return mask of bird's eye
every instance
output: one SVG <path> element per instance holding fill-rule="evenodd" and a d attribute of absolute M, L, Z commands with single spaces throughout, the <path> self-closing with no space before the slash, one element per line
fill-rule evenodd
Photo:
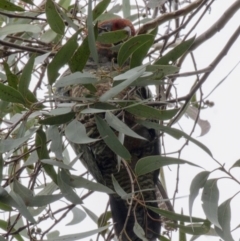
<path fill-rule="evenodd" d="M 98 34 L 105 33 L 105 32 L 109 32 L 109 29 L 104 27 L 99 27 L 98 30 Z"/>

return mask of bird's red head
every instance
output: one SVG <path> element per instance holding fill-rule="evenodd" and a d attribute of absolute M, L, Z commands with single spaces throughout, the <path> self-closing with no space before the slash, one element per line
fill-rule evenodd
<path fill-rule="evenodd" d="M 124 30 L 128 31 L 129 35 L 130 36 L 134 36 L 136 32 L 133 25 L 129 20 L 125 19 L 118 18 L 116 19 L 107 20 L 102 22 L 101 22 L 98 26 L 100 30 L 108 32 L 111 31 Z"/>

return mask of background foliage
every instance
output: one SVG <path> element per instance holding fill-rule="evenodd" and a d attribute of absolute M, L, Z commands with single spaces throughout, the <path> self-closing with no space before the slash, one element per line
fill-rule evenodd
<path fill-rule="evenodd" d="M 204 33 L 195 35 L 195 29 L 214 7 L 214 0 L 198 0 L 190 2 L 162 1 L 123 2 L 99 1 L 76 1 L 65 0 L 55 1 L 50 0 L 44 1 L 30 0 L 14 1 L 0 0 L 0 56 L 1 60 L 0 107 L 1 120 L 0 165 L 1 190 L 0 195 L 0 208 L 2 212 L 0 223 L 1 235 L 0 240 L 17 239 L 75 240 L 99 233 L 98 238 L 109 240 L 111 232 L 110 219 L 99 217 L 84 205 L 92 193 L 97 192 L 108 193 L 112 191 L 94 182 L 68 146 L 68 140 L 78 143 L 81 135 L 81 143 L 91 142 L 84 127 L 74 121 L 74 105 L 70 102 L 59 104 L 59 96 L 56 102 L 55 88 L 78 84 L 94 84 L 97 80 L 94 75 L 82 73 L 90 54 L 94 60 L 98 61 L 95 43 L 94 27 L 98 21 L 118 16 L 129 18 L 134 24 L 139 35 L 123 44 L 119 50 L 118 61 L 120 68 L 130 56 L 130 70 L 115 77 L 114 81 L 123 83 L 114 87 L 99 98 L 98 103 L 108 102 L 128 85 L 155 85 L 156 98 L 146 106 L 142 103 L 128 107 L 128 111 L 143 119 L 151 117 L 160 121 L 160 125 L 143 121 L 144 125 L 157 129 L 161 132 L 163 155 L 157 167 L 155 158 L 141 159 L 136 167 L 136 174 L 140 175 L 164 166 L 177 165 L 176 188 L 171 202 L 175 203 L 180 176 L 180 164 L 194 165 L 197 169 L 201 164 L 194 161 L 180 158 L 188 143 L 193 143 L 199 148 L 199 152 L 206 152 L 218 166 L 215 170 L 201 170 L 191 182 L 190 193 L 187 199 L 189 210 L 184 210 L 189 216 L 164 210 L 155 210 L 168 219 L 178 221 L 166 225 L 166 230 L 162 233 L 161 240 L 170 240 L 172 236 L 171 230 L 177 228 L 180 235 L 173 240 L 194 240 L 202 235 L 213 235 L 229 241 L 234 240 L 232 236 L 231 217 L 231 202 L 238 193 L 219 204 L 221 185 L 217 185 L 222 178 L 227 178 L 239 185 L 238 177 L 233 175 L 231 170 L 240 166 L 239 159 L 228 169 L 219 161 L 215 159 L 209 148 L 192 137 L 198 125 L 202 135 L 207 135 L 211 123 L 200 118 L 200 113 L 206 109 L 212 107 L 214 103 L 208 100 L 202 89 L 204 84 L 237 39 L 240 32 L 240 27 L 231 30 L 226 43 L 206 68 L 198 69 L 194 51 L 223 29 L 240 7 L 240 1 L 234 1 L 223 15 L 207 26 Z M 67 225 L 75 225 L 85 221 L 87 215 L 99 225 L 87 230 L 71 232 L 56 232 L 60 223 L 66 224 L 65 220 L 69 213 L 73 213 L 73 219 Z M 192 217 L 192 210 L 195 198 L 201 194 L 202 208 L 205 214 L 205 218 Z M 82 113 L 87 115 L 109 110 L 109 106 L 97 107 L 80 103 L 76 106 L 83 108 Z M 118 41 L 125 38 L 124 31 L 116 35 L 99 36 L 98 40 L 105 43 Z M 195 80 L 188 85 L 184 95 L 179 96 L 180 80 L 194 75 Z M 191 129 L 183 130 L 176 124 L 186 117 L 190 117 Z M 177 140 L 181 144 L 168 150 L 167 136 Z M 114 127 L 116 121 L 109 111 L 109 117 L 105 125 L 109 125 L 117 130 L 121 123 Z M 180 71 L 186 60 L 193 63 L 186 73 Z M 69 67 L 73 74 L 66 77 L 59 77 Z M 116 152 L 127 159 L 126 153 L 117 147 Z M 216 170 L 220 171 L 219 177 L 211 176 Z M 68 180 L 66 173 L 72 173 L 72 181 Z M 164 184 L 164 171 L 160 176 Z M 129 132 L 123 125 L 122 131 Z M 120 192 L 116 186 L 115 192 Z"/>

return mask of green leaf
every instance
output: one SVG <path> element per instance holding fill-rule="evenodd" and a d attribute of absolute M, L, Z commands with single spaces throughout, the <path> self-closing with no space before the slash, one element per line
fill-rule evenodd
<path fill-rule="evenodd" d="M 22 74 L 19 81 L 19 85 L 18 89 L 21 94 L 25 97 L 26 96 L 28 91 L 29 91 L 29 86 L 31 79 L 32 72 L 34 64 L 35 56 L 35 54 L 33 54 L 25 66 L 22 71 Z"/>
<path fill-rule="evenodd" d="M 30 90 L 26 89 L 25 92 L 26 92 L 24 96 L 25 99 L 27 103 L 26 105 L 27 107 L 31 107 L 31 105 L 38 102 L 38 100 L 34 94 L 34 92 L 33 94 Z M 36 106 L 35 104 L 35 109 L 40 109 L 44 107 L 44 105 L 40 103 L 39 102 Z"/>
<path fill-rule="evenodd" d="M 94 222 L 97 224 L 97 222 L 98 218 L 96 214 L 94 213 L 89 209 L 82 205 L 81 206 L 87 214 L 92 220 Z"/>
<path fill-rule="evenodd" d="M 33 196 L 33 195 L 32 191 L 28 189 L 17 181 L 14 181 L 14 185 L 13 188 L 16 193 L 21 197 L 26 205 L 30 207 L 40 207 L 45 206 L 53 202 L 57 201 L 61 198 L 64 196 L 62 194 L 52 195 L 54 194 L 48 195 L 41 195 Z"/>
<path fill-rule="evenodd" d="M 57 126 L 51 126 L 48 128 L 47 135 L 47 140 L 51 140 L 50 149 L 55 155 L 57 160 L 63 160 L 63 151 L 62 138 L 62 134 L 60 134 L 60 131 Z"/>
<path fill-rule="evenodd" d="M 131 159 L 131 155 L 128 150 L 124 147 L 118 139 L 116 135 L 111 129 L 108 125 L 103 119 L 98 116 L 95 116 L 96 124 L 97 124 L 97 128 L 103 140 L 112 151 L 118 155 L 126 160 L 130 160 Z"/>
<path fill-rule="evenodd" d="M 39 161 L 42 161 L 40 162 L 47 164 L 59 167 L 63 169 L 72 170 L 76 170 L 70 166 L 63 163 L 59 161 L 56 161 L 52 159 L 43 159 Z"/>
<path fill-rule="evenodd" d="M 41 124 L 48 125 L 57 125 L 64 124 L 72 120 L 75 116 L 75 112 L 72 112 L 68 113 L 60 115 L 52 116 L 42 120 L 39 120 L 40 125 Z"/>
<path fill-rule="evenodd" d="M 138 224 L 137 220 L 135 220 L 133 230 L 136 235 L 140 240 L 144 241 L 148 241 L 149 240 L 145 237 L 145 233 L 142 227 Z"/>
<path fill-rule="evenodd" d="M 169 224 L 169 226 L 175 228 L 179 228 L 180 230 L 178 231 L 184 234 L 188 233 L 186 234 L 199 235 L 203 235 L 207 233 L 210 229 L 210 224 L 207 222 L 202 223 L 204 224 L 196 224 L 185 226 L 180 224 L 180 225 L 172 223 Z"/>
<path fill-rule="evenodd" d="M 0 153 L 0 184 L 2 182 L 3 172 L 4 161 L 2 153 Z"/>
<path fill-rule="evenodd" d="M 160 234 L 159 240 L 162 241 L 170 241 L 172 240 L 168 239 L 165 237 L 161 235 Z"/>
<path fill-rule="evenodd" d="M 46 10 L 47 21 L 49 24 L 52 30 L 61 35 L 64 35 L 64 30 L 65 26 L 63 21 L 59 13 L 58 14 L 58 10 L 55 5 L 55 4 L 52 0 L 48 0 L 46 1 L 46 5 L 45 12 Z"/>
<path fill-rule="evenodd" d="M 4 70 L 6 74 L 8 83 L 9 86 L 15 89 L 17 89 L 18 83 L 18 79 L 17 75 L 13 74 L 10 69 L 8 64 L 6 63 L 8 62 L 4 62 L 3 64 L 4 66 Z"/>
<path fill-rule="evenodd" d="M 51 85 L 55 82 L 59 75 L 58 71 L 66 64 L 67 64 L 70 59 L 78 47 L 77 40 L 77 36 L 78 38 L 79 31 L 78 31 L 67 41 L 57 53 L 54 57 L 51 62 L 48 66 L 47 70 L 48 76 L 48 83 Z"/>
<path fill-rule="evenodd" d="M 130 85 L 140 76 L 141 76 L 145 69 L 145 66 L 141 66 L 130 70 L 125 73 L 124 72 L 124 76 L 126 76 L 128 75 L 127 79 L 112 88 L 104 93 L 99 99 L 101 102 L 105 102 L 111 98 L 117 95 L 118 94 Z"/>
<path fill-rule="evenodd" d="M 122 2 L 122 6 L 123 14 L 124 18 L 127 18 L 131 16 L 131 3 L 130 5 L 131 1 L 129 0 L 123 0 Z"/>
<path fill-rule="evenodd" d="M 153 35 L 149 35 L 152 36 L 152 39 L 151 39 L 140 46 L 132 55 L 130 63 L 130 68 L 133 68 L 141 65 L 148 52 L 152 45 L 153 45 L 155 36 Z"/>
<path fill-rule="evenodd" d="M 237 167 L 240 167 L 240 159 L 238 160 L 234 163 L 230 169 Z"/>
<path fill-rule="evenodd" d="M 55 87 L 63 87 L 71 85 L 81 84 L 93 84 L 97 82 L 98 81 L 95 75 L 92 74 L 87 72 L 75 72 L 75 73 L 65 76 L 61 78 L 56 82 Z"/>
<path fill-rule="evenodd" d="M 159 156 L 161 155 L 157 156 L 150 156 L 139 159 L 135 167 L 135 171 L 136 175 L 140 176 L 158 169 L 161 167 L 168 165 L 179 164 L 188 164 L 193 166 L 200 167 L 200 166 L 194 164 L 188 161 L 184 161 L 186 160 L 170 157 Z"/>
<path fill-rule="evenodd" d="M 79 144 L 85 144 L 97 141 L 99 139 L 95 139 L 91 138 L 88 136 L 84 125 L 80 122 L 75 119 L 69 123 L 65 129 L 65 135 L 67 139 L 71 142 Z"/>
<path fill-rule="evenodd" d="M 157 208 L 151 206 L 147 206 L 147 208 L 165 217 L 170 220 L 180 221 L 185 222 L 197 222 L 195 223 L 202 222 L 206 222 L 206 220 L 204 219 L 194 217 L 190 218 L 190 216 L 184 215 L 169 211 Z"/>
<path fill-rule="evenodd" d="M 142 117 L 147 119 L 164 120 L 168 120 L 172 118 L 176 115 L 179 110 L 180 109 L 164 110 L 158 110 L 152 107 L 146 105 L 138 104 L 139 105 L 132 106 L 126 108 L 126 111 L 138 117 Z"/>
<path fill-rule="evenodd" d="M 11 192 L 10 195 L 17 204 L 17 208 L 24 217 L 29 221 L 33 223 L 37 223 L 36 222 L 31 214 L 27 208 L 24 202 L 21 197 L 17 194 L 13 192 Z"/>
<path fill-rule="evenodd" d="M 0 141 L 0 153 L 4 153 L 10 151 L 11 151 L 19 147 L 25 142 L 29 140 L 31 136 L 35 133 L 36 130 L 34 129 L 31 133 L 23 137 L 19 138 L 14 138 L 16 139 L 10 138 L 3 140 Z"/>
<path fill-rule="evenodd" d="M 88 12 L 87 23 L 88 37 L 87 35 L 90 50 L 91 56 L 95 62 L 96 63 L 98 63 L 98 54 L 96 46 L 96 40 L 97 36 L 95 36 L 98 32 L 98 28 L 97 23 L 95 27 L 94 28 L 93 21 L 92 3 L 92 1 L 88 1 Z"/>
<path fill-rule="evenodd" d="M 97 41 L 103 44 L 108 44 L 119 43 L 121 41 L 126 39 L 129 35 L 127 31 L 125 30 L 116 30 L 118 31 L 104 32 L 99 35 L 98 36 Z"/>
<path fill-rule="evenodd" d="M 137 122 L 146 127 L 150 129 L 151 128 L 157 130 L 163 131 L 163 132 L 168 134 L 177 139 L 179 139 L 183 137 L 197 145 L 200 148 L 212 157 L 212 154 L 210 150 L 204 145 L 200 142 L 188 135 L 182 131 L 171 127 L 161 125 L 153 122 L 147 121 L 140 121 L 142 120 L 138 121 Z"/>
<path fill-rule="evenodd" d="M 0 228 L 6 231 L 8 231 L 9 225 L 9 221 L 0 220 Z M 22 235 L 16 234 L 12 236 L 14 237 L 14 238 L 19 241 L 24 241 L 24 239 L 20 236 Z M 7 240 L 0 236 L 2 239 L 0 241 L 7 241 Z M 13 227 L 12 232 L 14 232 L 17 230 L 14 228 Z"/>
<path fill-rule="evenodd" d="M 72 189 L 68 184 L 64 182 L 61 176 L 61 173 L 64 171 L 59 171 L 58 176 L 58 184 L 61 191 L 65 198 L 74 204 L 82 204 L 82 200 L 79 197 Z"/>
<path fill-rule="evenodd" d="M 1 100 L 9 102 L 14 103 L 26 104 L 24 99 L 21 93 L 17 90 L 12 87 L 5 85 L 1 83 L 0 84 L 0 98 Z"/>
<path fill-rule="evenodd" d="M 13 211 L 12 207 L 11 206 L 4 203 L 0 202 L 0 210 L 7 211 L 5 212 Z"/>
<path fill-rule="evenodd" d="M 131 129 L 123 122 L 110 112 L 107 112 L 105 116 L 107 123 L 113 128 L 119 132 L 132 137 L 134 138 L 143 139 L 141 140 L 145 140 L 147 139 L 139 135 Z"/>
<path fill-rule="evenodd" d="M 119 196 L 123 199 L 128 199 L 128 195 L 120 185 L 116 179 L 115 178 L 113 174 L 110 176 L 112 177 L 112 181 L 114 189 Z"/>
<path fill-rule="evenodd" d="M 189 208 L 190 218 L 192 215 L 192 209 L 194 201 L 198 194 L 200 189 L 203 188 L 210 174 L 211 173 L 207 171 L 203 171 L 195 176 L 191 183 L 190 189 L 189 202 Z"/>
<path fill-rule="evenodd" d="M 77 188 L 83 188 L 94 191 L 103 192 L 109 194 L 115 193 L 109 188 L 100 183 L 93 182 L 80 176 L 68 175 L 67 175 L 66 172 L 62 173 L 62 178 L 64 181 L 65 182 L 72 187 Z"/>
<path fill-rule="evenodd" d="M 158 79 L 162 79 L 163 77 L 167 75 L 176 73 L 180 68 L 176 66 L 172 65 L 149 65 L 146 67 L 146 71 L 149 71 L 153 73 L 154 74 L 154 78 Z"/>
<path fill-rule="evenodd" d="M 35 4 L 31 1 L 33 0 L 22 0 L 20 1 L 33 5 Z"/>
<path fill-rule="evenodd" d="M 180 57 L 190 48 L 193 43 L 195 39 L 195 37 L 192 38 L 188 40 L 183 42 L 177 46 L 173 49 L 169 51 L 169 52 L 154 63 L 156 65 L 168 65 L 173 63 Z"/>
<path fill-rule="evenodd" d="M 101 232 L 109 228 L 109 224 L 108 226 L 106 226 L 93 230 L 85 232 L 73 234 L 60 236 L 55 238 L 48 238 L 48 241 L 73 241 L 85 238 Z"/>
<path fill-rule="evenodd" d="M 86 64 L 88 60 L 90 55 L 90 51 L 88 42 L 88 38 L 85 38 L 82 43 L 78 48 L 69 62 L 69 66 L 71 70 L 71 72 L 82 71 Z"/>
<path fill-rule="evenodd" d="M 99 2 L 93 10 L 92 13 L 92 19 L 93 21 L 97 19 L 106 9 L 110 3 L 112 1 L 108 0 L 103 0 Z"/>
<path fill-rule="evenodd" d="M 74 207 L 71 211 L 73 217 L 71 221 L 65 225 L 68 226 L 78 224 L 83 221 L 86 217 L 86 213 L 84 212 L 80 209 L 76 207 Z"/>
<path fill-rule="evenodd" d="M 122 66 L 133 53 L 140 47 L 148 42 L 151 42 L 153 38 L 153 35 L 146 34 L 144 35 L 135 36 L 131 38 L 127 41 L 123 43 L 118 53 L 117 61 L 120 66 Z"/>
<path fill-rule="evenodd" d="M 204 212 L 207 218 L 216 226 L 221 229 L 221 225 L 219 224 L 218 217 L 218 209 L 219 191 L 217 185 L 217 183 L 218 179 L 210 179 L 205 183 L 201 199 L 203 203 L 202 205 Z"/>
<path fill-rule="evenodd" d="M 6 0 L 1 0 L 0 3 L 0 9 L 2 9 L 6 11 L 25 11 L 23 8 L 16 5 Z"/>
<path fill-rule="evenodd" d="M 3 36 L 16 33 L 23 32 L 39 33 L 41 32 L 41 28 L 37 25 L 27 24 L 16 24 L 14 25 L 7 25 L 1 28 L 0 31 L 0 36 Z"/>
<path fill-rule="evenodd" d="M 44 131 L 40 128 L 37 132 L 36 135 L 35 144 L 37 148 L 37 150 L 38 156 L 40 160 L 43 159 L 49 159 L 49 152 L 47 148 L 47 144 L 46 135 Z M 44 162 L 42 165 L 46 173 L 50 176 L 53 181 L 57 184 L 57 175 L 53 166 L 48 164 L 44 164 Z"/>
<path fill-rule="evenodd" d="M 186 237 L 186 233 L 182 232 L 181 228 L 179 231 L 179 241 L 187 241 Z M 180 221 L 180 225 L 183 226 L 184 226 L 184 222 L 182 221 Z M 183 215 L 183 210 L 181 210 L 181 214 Z"/>
<path fill-rule="evenodd" d="M 222 229 L 222 231 L 219 227 L 215 226 L 215 230 L 222 239 L 226 241 L 234 241 L 234 240 L 231 234 L 231 228 L 230 224 L 231 220 L 231 210 L 230 203 L 232 199 L 231 197 L 230 199 L 228 199 L 224 202 L 218 207 L 218 219 Z"/>

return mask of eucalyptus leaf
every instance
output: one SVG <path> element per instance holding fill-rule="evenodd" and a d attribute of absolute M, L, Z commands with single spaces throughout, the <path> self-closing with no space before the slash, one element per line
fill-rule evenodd
<path fill-rule="evenodd" d="M 115 190 L 118 195 L 123 199 L 127 199 L 128 197 L 128 195 L 119 184 L 117 180 L 115 179 L 114 175 L 111 175 L 112 179 L 112 182 Z"/>
<path fill-rule="evenodd" d="M 154 38 L 153 35 L 147 34 L 143 34 L 145 35 L 141 35 L 135 36 L 123 43 L 118 53 L 117 61 L 120 66 L 122 66 L 133 53 L 139 48 L 148 42 L 152 42 L 153 38 Z"/>
<path fill-rule="evenodd" d="M 22 95 L 19 91 L 12 87 L 5 85 L 1 83 L 0 84 L 0 98 L 1 100 L 13 103 L 18 103 L 23 104 L 25 105 L 26 103 Z"/>
<path fill-rule="evenodd" d="M 88 37 L 87 35 L 89 45 L 89 49 L 90 49 L 91 56 L 95 62 L 96 63 L 98 63 L 98 54 L 96 46 L 96 39 L 95 32 L 93 22 L 94 18 L 93 20 L 92 2 L 93 1 L 88 1 L 88 10 L 87 23 Z M 97 24 L 95 27 L 97 30 Z M 97 32 L 99 31 L 95 31 Z"/>
<path fill-rule="evenodd" d="M 13 3 L 6 0 L 1 0 L 0 3 L 0 9 L 2 9 L 6 11 L 25 11 L 23 8 L 14 4 Z"/>
<path fill-rule="evenodd" d="M 48 164 L 54 166 L 55 166 L 68 170 L 76 170 L 72 168 L 72 167 L 65 164 L 59 161 L 56 161 L 52 159 L 41 159 L 40 161 L 43 163 Z"/>
<path fill-rule="evenodd" d="M 147 241 L 149 240 L 145 237 L 145 233 L 143 229 L 138 223 L 136 220 L 135 220 L 133 228 L 133 230 L 137 237 L 141 239 L 143 241 Z"/>
<path fill-rule="evenodd" d="M 41 32 L 41 28 L 37 25 L 27 24 L 16 24 L 14 25 L 7 25 L 1 28 L 0 31 L 0 36 L 4 36 L 6 35 L 13 34 L 21 32 L 26 32 L 37 33 Z"/>
<path fill-rule="evenodd" d="M 18 89 L 21 94 L 25 97 L 27 95 L 27 91 L 29 91 L 29 85 L 31 80 L 32 72 L 34 64 L 35 58 L 35 54 L 33 54 L 30 58 L 27 63 L 24 67 L 22 71 L 22 74 L 19 81 L 19 85 Z"/>
<path fill-rule="evenodd" d="M 158 169 L 161 167 L 168 165 L 178 164 L 188 164 L 193 166 L 200 167 L 200 166 L 194 164 L 188 161 L 181 159 L 170 157 L 160 156 L 150 156 L 139 159 L 135 167 L 135 171 L 136 175 L 140 176 Z"/>
<path fill-rule="evenodd" d="M 113 128 L 119 132 L 132 137 L 134 138 L 143 139 L 141 140 L 145 140 L 147 139 L 139 135 L 131 129 L 123 122 L 119 119 L 113 114 L 111 112 L 107 112 L 105 116 L 107 123 Z"/>
<path fill-rule="evenodd" d="M 73 216 L 72 220 L 68 223 L 65 225 L 68 226 L 78 224 L 82 222 L 86 217 L 86 213 L 82 211 L 82 210 L 77 207 L 74 207 L 71 211 Z"/>
<path fill-rule="evenodd" d="M 65 198 L 74 204 L 81 204 L 82 202 L 82 201 L 79 197 L 72 189 L 67 183 L 65 183 L 61 177 L 61 175 L 62 171 L 61 170 L 58 174 L 58 184 L 61 191 Z"/>
<path fill-rule="evenodd" d="M 125 80 L 104 93 L 99 99 L 100 101 L 105 102 L 111 98 L 115 96 L 127 87 L 140 76 L 141 76 L 145 69 L 145 66 L 136 67 L 136 68 L 132 70 L 135 71 L 131 73 L 134 73 Z"/>
<path fill-rule="evenodd" d="M 175 128 L 170 127 L 161 125 L 160 124 L 148 121 L 140 121 L 142 120 L 138 121 L 137 122 L 144 126 L 148 128 L 152 128 L 156 130 L 163 131 L 163 132 L 168 134 L 177 139 L 179 139 L 183 137 L 192 142 L 195 144 L 209 155 L 212 157 L 212 154 L 210 150 L 203 144 L 197 140 L 192 137 L 188 135 L 184 132 Z"/>
<path fill-rule="evenodd" d="M 220 227 L 215 226 L 215 230 L 221 238 L 225 241 L 234 241 L 234 240 L 231 233 L 231 231 L 232 233 L 230 224 L 231 222 L 231 210 L 230 203 L 232 199 L 233 198 L 230 198 L 223 202 L 218 208 L 218 219 L 222 229 L 218 228 Z"/>
<path fill-rule="evenodd" d="M 148 119 L 164 120 L 168 120 L 172 118 L 178 113 L 179 109 L 165 110 L 158 110 L 150 106 L 145 105 L 141 104 L 137 104 L 139 105 L 131 106 L 126 108 L 126 111 L 137 116 L 138 117 L 142 117 Z M 122 105 L 123 107 L 125 106 L 123 105 Z"/>
<path fill-rule="evenodd" d="M 190 189 L 189 202 L 189 208 L 190 218 L 192 215 L 192 209 L 194 201 L 198 194 L 200 189 L 203 188 L 210 174 L 211 173 L 207 171 L 203 171 L 195 176 L 191 183 Z"/>
<path fill-rule="evenodd" d="M 59 9 L 55 6 L 55 2 L 52 1 L 52 0 L 48 0 L 46 1 L 46 5 L 45 12 L 46 10 L 47 21 L 49 24 L 52 30 L 61 35 L 65 34 L 64 33 L 64 30 L 65 26 L 63 21 L 59 13 L 58 14 Z"/>
<path fill-rule="evenodd" d="M 24 142 L 28 141 L 31 137 L 36 131 L 37 130 L 33 130 L 32 132 L 31 130 L 31 133 L 23 137 L 15 139 L 11 138 L 10 138 L 0 141 L 0 153 L 4 153 L 12 150 L 21 146 Z"/>
<path fill-rule="evenodd" d="M 36 222 L 31 214 L 24 203 L 24 202 L 21 197 L 17 194 L 13 192 L 11 192 L 10 195 L 14 200 L 17 204 L 17 208 L 24 217 L 32 223 L 36 223 Z"/>
<path fill-rule="evenodd" d="M 49 125 L 57 125 L 64 124 L 70 121 L 75 117 L 75 113 L 73 112 L 69 112 L 69 113 L 53 116 L 40 120 L 39 121 L 40 124 Z"/>
<path fill-rule="evenodd" d="M 118 139 L 116 135 L 111 129 L 108 125 L 103 119 L 98 116 L 95 117 L 98 130 L 103 140 L 112 151 L 118 155 L 126 160 L 130 160 L 131 159 L 131 155 L 128 150 L 124 147 Z"/>
<path fill-rule="evenodd" d="M 57 53 L 54 57 L 50 63 L 47 68 L 48 77 L 48 81 L 51 86 L 56 80 L 59 75 L 58 71 L 66 64 L 67 64 L 70 59 L 74 53 L 78 46 L 77 42 L 77 38 L 79 33 L 79 31 L 78 31 L 67 41 Z"/>
<path fill-rule="evenodd" d="M 97 82 L 97 80 L 96 76 L 90 73 L 86 72 L 80 72 L 78 71 L 74 73 L 60 78 L 56 83 L 55 85 L 58 89 L 58 87 L 63 87 L 71 85 L 84 84 L 93 84 Z"/>
<path fill-rule="evenodd" d="M 63 160 L 63 158 L 62 151 L 63 153 L 62 146 L 62 139 L 61 135 L 57 126 L 50 126 L 47 132 L 47 139 L 50 140 L 51 140 L 50 149 L 55 155 L 58 160 Z"/>
<path fill-rule="evenodd" d="M 219 225 L 218 216 L 218 209 L 219 191 L 217 185 L 217 183 L 218 179 L 210 179 L 206 181 L 202 194 L 202 198 L 201 199 L 203 203 L 202 206 L 205 214 L 208 219 L 216 226 L 221 229 L 222 229 L 220 223 Z"/>
<path fill-rule="evenodd" d="M 80 122 L 75 119 L 69 123 L 65 129 L 65 135 L 68 140 L 74 143 L 81 144 L 85 144 L 97 141 L 99 139 L 95 139 L 88 137 L 88 136 L 86 132 L 85 126 Z"/>
<path fill-rule="evenodd" d="M 173 49 L 169 51 L 169 52 L 154 63 L 156 65 L 168 65 L 173 63 L 180 57 L 190 48 L 193 43 L 195 39 L 195 37 L 192 38 L 183 42 L 177 46 Z"/>
<path fill-rule="evenodd" d="M 62 174 L 62 179 L 69 185 L 75 188 L 85 188 L 89 190 L 95 191 L 102 192 L 109 194 L 115 193 L 111 189 L 100 183 L 93 182 L 80 176 L 76 176 L 72 175 L 70 176 L 66 176 L 65 172 L 63 173 Z"/>
<path fill-rule="evenodd" d="M 81 71 L 82 71 L 86 64 L 89 58 L 90 54 L 90 50 L 88 40 L 88 38 L 85 38 L 82 43 L 75 52 L 71 59 L 69 61 L 69 66 L 72 72 Z"/>
<path fill-rule="evenodd" d="M 60 236 L 55 238 L 49 238 L 48 241 L 73 241 L 85 238 L 101 232 L 109 228 L 109 226 L 106 226 L 93 230 L 85 232 L 73 234 Z"/>
<path fill-rule="evenodd" d="M 127 38 L 129 35 L 127 31 L 125 30 L 116 30 L 118 31 L 104 32 L 98 35 L 97 41 L 103 44 L 107 44 L 118 43 L 123 40 Z"/>
<path fill-rule="evenodd" d="M 192 222 L 196 223 L 203 222 L 203 223 L 207 221 L 207 220 L 199 218 L 194 218 L 196 217 L 189 218 L 191 217 L 186 215 L 175 213 L 177 212 L 172 212 L 170 211 L 157 208 L 151 206 L 147 206 L 147 208 L 167 218 L 170 220 L 173 220 L 185 222 Z"/>

